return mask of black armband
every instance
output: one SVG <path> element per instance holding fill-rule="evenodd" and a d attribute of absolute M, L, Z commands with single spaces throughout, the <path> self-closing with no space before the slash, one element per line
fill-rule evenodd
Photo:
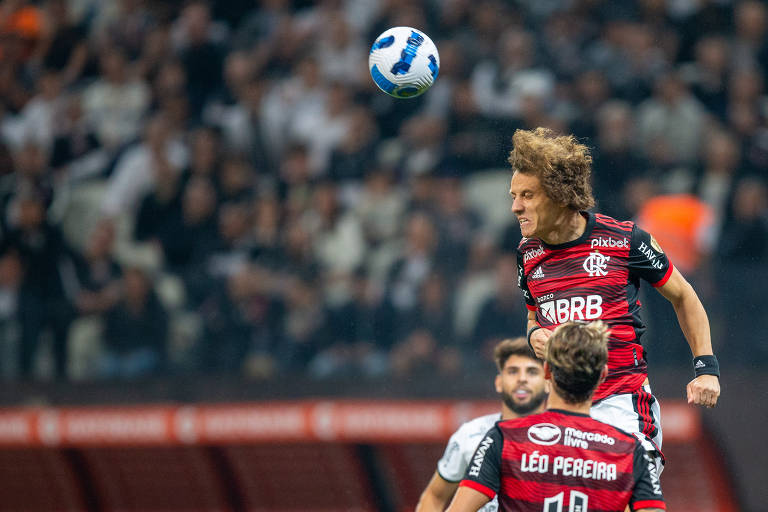
<path fill-rule="evenodd" d="M 532 346 L 530 340 L 532 333 L 536 331 L 537 330 L 542 328 L 543 327 L 537 325 L 532 327 L 527 331 L 527 342 L 531 350 L 535 353 L 535 351 Z"/>
<path fill-rule="evenodd" d="M 699 377 L 701 375 L 712 375 L 720 377 L 719 365 L 716 356 L 712 355 L 705 355 L 701 356 L 693 357 L 693 364 L 695 377 Z"/>

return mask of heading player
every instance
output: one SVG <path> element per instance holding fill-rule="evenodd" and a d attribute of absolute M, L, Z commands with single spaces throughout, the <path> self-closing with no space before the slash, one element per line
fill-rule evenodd
<path fill-rule="evenodd" d="M 546 342 L 555 327 L 570 320 L 603 320 L 610 329 L 607 379 L 596 390 L 591 416 L 629 432 L 637 433 L 647 450 L 654 453 L 661 472 L 661 434 L 658 404 L 650 389 L 644 352 L 640 338 L 645 329 L 640 313 L 638 294 L 641 279 L 647 281 L 672 303 L 680 325 L 692 351 L 695 377 L 687 386 L 687 402 L 714 408 L 720 393 L 718 362 L 713 354 L 707 315 L 693 288 L 674 267 L 653 237 L 630 221 L 620 222 L 608 216 L 587 212 L 594 204 L 590 182 L 592 160 L 587 147 L 578 143 L 573 135 L 559 136 L 544 127 L 530 131 L 517 130 L 513 137 L 513 149 L 509 158 L 513 171 L 510 188 L 512 211 L 519 221 L 523 238 L 518 248 L 518 283 L 523 292 L 528 310 L 528 341 L 538 356 L 543 357 Z"/>
<path fill-rule="evenodd" d="M 438 462 L 437 469 L 427 487 L 423 492 L 416 508 L 416 512 L 443 512 L 448 505 L 466 471 L 472 455 L 483 437 L 498 420 L 517 418 L 542 411 L 547 395 L 543 366 L 530 349 L 524 337 L 502 340 L 494 347 L 494 359 L 498 371 L 494 383 L 496 391 L 502 399 L 502 412 L 479 417 L 465 423 L 451 436 L 443 456 Z M 496 512 L 497 506 L 495 498 L 484 507 L 482 512 Z"/>
<path fill-rule="evenodd" d="M 474 455 L 468 470 L 448 510 L 452 512 L 476 511 L 497 494 L 500 511 L 550 512 L 598 510 L 605 511 L 624 511 L 628 505 L 634 511 L 652 512 L 666 509 L 654 463 L 636 437 L 588 416 L 595 387 L 607 377 L 608 331 L 601 321 L 588 324 L 569 322 L 557 328 L 549 339 L 544 365 L 545 377 L 550 381 L 551 389 L 546 412 L 518 419 L 500 422 L 486 434 Z"/>

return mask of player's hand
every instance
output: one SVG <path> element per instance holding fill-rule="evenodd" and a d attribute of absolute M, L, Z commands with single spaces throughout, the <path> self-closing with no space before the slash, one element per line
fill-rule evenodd
<path fill-rule="evenodd" d="M 687 387 L 687 400 L 689 404 L 701 405 L 710 408 L 715 406 L 720 395 L 720 387 L 719 378 L 713 375 L 701 375 L 690 381 Z"/>
<path fill-rule="evenodd" d="M 533 348 L 536 355 L 539 359 L 544 359 L 547 341 L 554 331 L 544 328 L 539 328 L 532 333 L 530 337 L 530 343 Z"/>

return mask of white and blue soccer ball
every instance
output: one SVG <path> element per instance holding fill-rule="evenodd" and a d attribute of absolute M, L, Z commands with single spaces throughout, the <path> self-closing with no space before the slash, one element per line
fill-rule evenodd
<path fill-rule="evenodd" d="M 421 95 L 430 88 L 438 76 L 440 63 L 438 51 L 435 45 L 429 37 L 421 31 L 410 27 L 394 27 L 385 31 L 376 39 L 371 48 L 369 56 L 369 69 L 373 80 L 382 91 L 396 98 L 411 98 Z"/>

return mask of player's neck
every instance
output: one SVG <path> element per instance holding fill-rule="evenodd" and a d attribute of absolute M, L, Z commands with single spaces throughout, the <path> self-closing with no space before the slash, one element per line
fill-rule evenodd
<path fill-rule="evenodd" d="M 522 417 L 522 415 L 516 413 L 505 404 L 502 404 L 501 419 L 504 420 L 516 419 Z"/>
<path fill-rule="evenodd" d="M 591 400 L 590 400 L 577 404 L 568 403 L 555 392 L 554 391 L 549 394 L 547 402 L 547 409 L 557 409 L 575 413 L 589 415 L 591 406 Z"/>
<path fill-rule="evenodd" d="M 521 418 L 529 415 L 536 414 L 544 412 L 545 408 L 543 402 L 536 410 L 523 414 L 519 414 L 510 409 L 506 404 L 502 403 L 501 418 L 503 420 L 507 420 Z"/>
<path fill-rule="evenodd" d="M 573 241 L 581 237 L 586 229 L 587 223 L 587 219 L 578 211 L 567 208 L 557 217 L 551 229 L 539 236 L 541 240 L 550 245 L 558 245 Z"/>

